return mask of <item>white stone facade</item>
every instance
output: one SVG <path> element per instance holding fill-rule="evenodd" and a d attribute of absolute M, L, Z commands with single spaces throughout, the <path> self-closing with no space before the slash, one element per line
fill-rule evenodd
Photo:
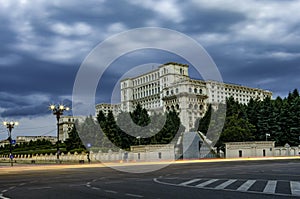
<path fill-rule="evenodd" d="M 111 104 L 104 103 L 100 104 L 97 104 L 96 106 L 97 114 L 101 109 L 106 116 L 110 110 L 111 111 L 113 112 L 113 115 L 117 116 L 121 111 L 121 105 L 119 104 Z"/>
<path fill-rule="evenodd" d="M 26 143 L 31 141 L 44 140 L 42 139 L 50 141 L 53 144 L 57 142 L 57 137 L 55 136 L 18 136 L 16 137 L 16 141 L 17 145 L 19 143 Z"/>
<path fill-rule="evenodd" d="M 63 142 L 69 137 L 68 134 L 73 129 L 76 120 L 83 121 L 84 119 L 83 117 L 77 116 L 61 116 L 59 122 L 59 140 Z"/>
<path fill-rule="evenodd" d="M 281 147 L 275 147 L 275 141 L 254 141 L 252 142 L 235 142 L 225 143 L 225 150 L 226 158 L 240 158 L 261 157 L 270 157 L 291 156 L 298 156 L 300 151 L 300 146 L 294 146 L 292 147 L 287 144 L 285 146 Z"/>
<path fill-rule="evenodd" d="M 137 103 L 139 103 L 151 113 L 155 111 L 158 112 L 165 112 L 171 109 L 174 109 L 180 113 L 179 116 L 183 125 L 185 126 L 185 130 L 188 131 L 193 128 L 197 118 L 203 117 L 209 103 L 216 105 L 219 103 L 225 103 L 226 98 L 232 96 L 238 102 L 246 104 L 252 98 L 261 100 L 267 97 L 272 97 L 272 93 L 270 91 L 233 84 L 224 83 L 213 81 L 196 80 L 189 77 L 188 70 L 188 65 L 175 63 L 167 63 L 160 66 L 156 69 L 136 77 L 123 79 L 121 82 L 121 101 L 120 106 L 115 105 L 110 107 L 113 112 L 116 113 L 120 112 L 121 110 L 126 112 L 133 111 Z M 101 110 L 105 112 L 107 109 L 105 104 L 98 104 L 96 107 L 96 114 Z M 115 106 L 117 110 L 114 109 Z"/>
<path fill-rule="evenodd" d="M 275 141 L 255 141 L 253 142 L 235 142 L 225 143 L 225 150 L 226 158 L 236 158 L 241 157 L 239 158 L 246 157 L 266 157 L 266 156 L 270 157 L 274 156 Z"/>

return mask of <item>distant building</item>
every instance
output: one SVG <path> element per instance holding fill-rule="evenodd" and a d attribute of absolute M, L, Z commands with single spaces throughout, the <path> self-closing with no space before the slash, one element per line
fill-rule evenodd
<path fill-rule="evenodd" d="M 252 142 L 233 142 L 225 143 L 225 150 L 226 158 L 248 157 L 259 157 L 274 156 L 275 141 L 254 141 Z"/>
<path fill-rule="evenodd" d="M 0 147 L 4 147 L 5 145 L 9 144 L 9 140 L 7 139 L 3 140 L 1 140 L 0 143 Z"/>
<path fill-rule="evenodd" d="M 121 105 L 119 104 L 113 104 L 103 103 L 101 104 L 97 104 L 96 107 L 96 113 L 98 113 L 101 109 L 106 116 L 110 110 L 111 111 L 113 112 L 113 115 L 117 116 L 121 111 Z"/>
<path fill-rule="evenodd" d="M 251 141 L 249 142 L 233 142 L 225 143 L 225 152 L 226 158 L 240 158 L 261 157 L 267 157 L 294 156 L 298 156 L 300 151 L 300 146 L 290 146 L 289 144 L 285 144 L 285 146 L 279 146 L 275 147 L 275 141 Z"/>
<path fill-rule="evenodd" d="M 57 139 L 57 137 L 55 136 L 17 136 L 16 138 L 16 142 L 17 144 L 22 143 L 27 143 L 31 141 L 44 140 L 42 139 L 50 141 L 52 144 L 56 143 Z"/>
<path fill-rule="evenodd" d="M 69 137 L 68 134 L 73 128 L 75 124 L 76 120 L 83 121 L 84 119 L 83 117 L 77 116 L 61 116 L 59 122 L 59 140 L 63 142 Z"/>
<path fill-rule="evenodd" d="M 128 112 L 133 111 L 136 105 L 139 103 L 148 110 L 151 115 L 154 112 L 165 112 L 173 109 L 179 112 L 179 116 L 183 125 L 185 126 L 185 130 L 188 131 L 193 128 L 197 118 L 203 117 L 209 104 L 213 104 L 216 108 L 219 103 L 225 103 L 226 98 L 231 96 L 240 103 L 247 104 L 251 98 L 262 100 L 267 97 L 272 97 L 272 92 L 265 90 L 233 84 L 219 82 L 210 80 L 208 81 L 192 79 L 189 77 L 188 70 L 188 65 L 176 63 L 167 63 L 160 66 L 156 69 L 144 74 L 135 77 L 123 79 L 121 82 L 121 103 L 112 105 L 108 104 L 100 104 L 96 105 L 96 114 L 101 110 L 106 114 L 110 109 L 116 115 L 121 111 Z"/>

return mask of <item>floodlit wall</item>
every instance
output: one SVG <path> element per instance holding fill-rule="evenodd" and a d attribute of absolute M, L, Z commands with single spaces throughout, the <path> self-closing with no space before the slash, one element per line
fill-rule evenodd
<path fill-rule="evenodd" d="M 83 160 L 85 162 L 89 162 L 88 156 L 91 162 L 133 162 L 154 161 L 175 160 L 174 145 L 160 145 L 154 146 L 156 145 L 140 146 L 134 146 L 131 152 L 120 150 L 118 152 L 114 152 L 110 150 L 107 152 L 102 152 L 100 151 L 96 153 L 92 152 L 88 153 L 83 153 L 77 154 L 79 153 L 69 154 L 71 153 L 66 154 L 62 153 L 59 157 L 60 161 L 67 162 L 78 162 Z M 45 162 L 54 162 L 58 159 L 56 154 L 37 154 L 35 155 L 15 155 L 14 158 L 15 161 L 24 161 Z M 0 159 L 9 161 L 9 155 L 0 155 Z"/>
<path fill-rule="evenodd" d="M 295 156 L 299 155 L 299 146 L 294 147 L 290 147 L 287 143 L 285 146 L 281 147 L 275 147 L 275 142 L 273 141 L 256 141 L 254 142 L 237 142 L 225 143 L 225 150 L 226 158 L 253 157 L 264 157 L 291 156 Z"/>

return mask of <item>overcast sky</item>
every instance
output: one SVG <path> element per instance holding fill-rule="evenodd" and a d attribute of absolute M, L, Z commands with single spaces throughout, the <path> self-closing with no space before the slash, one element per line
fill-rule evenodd
<path fill-rule="evenodd" d="M 83 1 L 79 0 L 65 1 L 55 0 L 51 1 L 41 0 L 0 0 L 0 89 L 0 112 L 2 120 L 16 120 L 20 121 L 20 126 L 14 130 L 13 135 L 55 135 L 56 129 L 54 116 L 46 109 L 50 103 L 62 103 L 71 105 L 73 87 L 76 75 L 82 62 L 91 51 L 101 42 L 113 35 L 130 29 L 144 27 L 159 27 L 166 28 L 181 32 L 194 39 L 205 48 L 216 64 L 224 81 L 265 89 L 272 91 L 274 97 L 280 96 L 284 97 L 295 88 L 299 88 L 300 76 L 300 1 L 294 0 L 242 0 L 189 0 L 183 1 L 169 0 L 161 1 L 151 0 L 133 1 L 101 0 Z M 130 67 L 148 63 L 162 63 L 181 60 L 172 54 L 147 50 L 122 57 L 113 64 L 118 67 L 126 64 L 127 68 L 122 70 L 111 69 L 107 74 L 103 84 L 105 89 L 97 94 L 96 103 L 109 101 L 114 85 Z M 0 139 L 7 138 L 6 130 L 3 126 L 0 130 Z M 197 78 L 191 69 L 191 76 Z"/>

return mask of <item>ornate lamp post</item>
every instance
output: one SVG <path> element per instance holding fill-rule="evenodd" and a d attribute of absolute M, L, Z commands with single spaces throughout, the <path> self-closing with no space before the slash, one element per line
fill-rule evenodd
<path fill-rule="evenodd" d="M 57 123 L 57 160 L 58 164 L 60 162 L 59 157 L 60 153 L 59 148 L 59 120 L 61 115 L 63 115 L 64 111 L 69 111 L 70 109 L 70 108 L 63 105 L 50 105 L 49 108 L 53 113 L 53 115 L 56 115 Z"/>
<path fill-rule="evenodd" d="M 13 128 L 19 124 L 20 123 L 12 121 L 10 122 L 4 121 L 3 124 L 8 130 L 9 134 L 8 137 L 9 135 L 8 139 L 10 144 L 10 152 L 9 156 L 11 164 L 12 167 L 13 165 L 13 159 L 14 157 L 12 151 L 12 143 L 13 145 L 12 140 L 11 133 Z"/>
<path fill-rule="evenodd" d="M 266 138 L 266 141 L 268 141 L 268 137 L 270 137 L 270 134 L 268 133 L 265 134 Z"/>

